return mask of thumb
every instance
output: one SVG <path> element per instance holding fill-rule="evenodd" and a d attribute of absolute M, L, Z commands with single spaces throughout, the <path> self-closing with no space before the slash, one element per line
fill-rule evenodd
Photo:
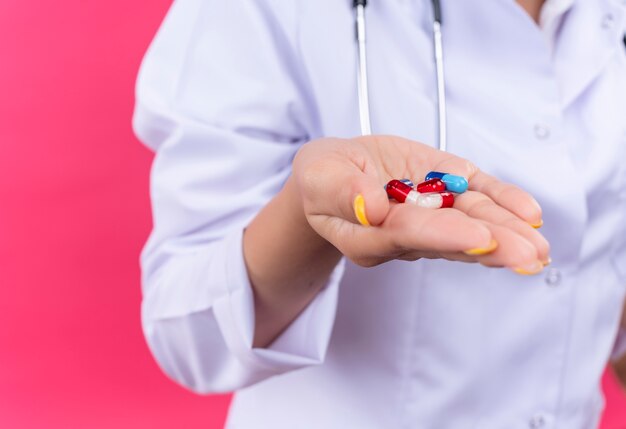
<path fill-rule="evenodd" d="M 324 214 L 341 218 L 350 222 L 367 226 L 373 226 L 381 224 L 387 215 L 390 205 L 384 186 L 375 169 L 362 168 L 355 164 L 344 159 L 337 159 L 324 162 L 324 172 L 316 171 L 315 178 L 315 185 L 310 188 L 314 188 L 314 206 L 318 214 Z"/>
<path fill-rule="evenodd" d="M 351 203 L 350 214 L 346 213 L 344 218 L 359 223 L 364 226 L 373 226 L 380 225 L 386 217 L 389 211 L 390 205 L 388 197 L 383 185 L 379 181 L 377 177 L 370 176 L 361 172 L 353 177 L 352 177 L 350 190 L 350 194 L 340 198 L 344 201 L 347 199 Z"/>
<path fill-rule="evenodd" d="M 341 218 L 350 222 L 367 226 L 373 226 L 381 224 L 387 215 L 390 205 L 383 183 L 378 177 L 375 170 L 364 171 L 356 165 L 341 158 L 339 159 L 327 159 L 308 168 L 301 177 L 301 189 L 304 193 L 305 209 L 309 215 L 321 215 Z"/>

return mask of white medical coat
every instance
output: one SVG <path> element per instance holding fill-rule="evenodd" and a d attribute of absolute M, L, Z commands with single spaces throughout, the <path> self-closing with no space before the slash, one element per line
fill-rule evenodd
<path fill-rule="evenodd" d="M 359 134 L 354 26 L 351 0 L 176 0 L 144 59 L 138 82 L 134 127 L 139 138 L 156 151 L 151 181 L 155 227 L 143 254 L 143 324 L 147 341 L 158 363 L 171 378 L 199 393 L 237 390 L 228 422 L 228 428 L 335 428 L 502 429 L 541 428 L 588 429 L 596 426 L 603 406 L 599 380 L 611 353 L 619 353 L 619 321 L 626 288 L 626 56 L 622 40 L 626 22 L 626 4 L 619 0 L 583 0 L 547 3 L 540 29 L 513 0 L 450 0 L 442 2 L 450 151 L 475 162 L 482 169 L 531 192 L 543 207 L 545 224 L 541 231 L 551 241 L 553 264 L 540 275 L 524 277 L 507 270 L 438 260 L 396 261 L 367 269 L 342 260 L 319 295 L 268 349 L 253 349 L 253 299 L 242 256 L 241 231 L 280 188 L 290 173 L 290 162 L 302 143 L 324 136 L 352 137 Z M 373 131 L 436 145 L 436 93 L 432 43 L 430 2 L 414 0 L 371 0 L 367 12 L 370 91 Z"/>

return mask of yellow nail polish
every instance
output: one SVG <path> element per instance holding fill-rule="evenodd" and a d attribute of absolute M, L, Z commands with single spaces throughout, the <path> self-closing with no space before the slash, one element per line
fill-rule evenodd
<path fill-rule="evenodd" d="M 478 256 L 487 254 L 493 252 L 498 246 L 498 245 L 497 241 L 492 239 L 488 247 L 482 248 L 475 248 L 464 251 L 465 254 L 472 256 Z"/>
<path fill-rule="evenodd" d="M 540 220 L 540 222 L 535 224 L 530 224 L 533 228 L 538 229 L 543 226 L 543 220 Z"/>
<path fill-rule="evenodd" d="M 513 271 L 518 274 L 523 275 L 534 275 L 539 273 L 543 270 L 544 266 L 543 262 L 538 261 L 537 260 L 533 266 L 532 266 L 521 268 L 523 267 L 512 268 Z"/>
<path fill-rule="evenodd" d="M 355 215 L 358 221 L 364 226 L 371 226 L 366 216 L 365 211 L 365 202 L 363 196 L 359 193 L 355 198 L 353 204 Z"/>

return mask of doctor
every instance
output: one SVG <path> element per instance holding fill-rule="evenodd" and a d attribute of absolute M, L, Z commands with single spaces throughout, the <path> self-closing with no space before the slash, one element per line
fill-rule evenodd
<path fill-rule="evenodd" d="M 626 351 L 620 319 L 626 288 L 626 59 L 622 39 L 626 26 L 626 4 L 619 0 L 442 0 L 443 63 L 434 64 L 433 3 L 425 0 L 371 0 L 366 9 L 366 76 L 354 73 L 361 58 L 355 38 L 355 11 L 351 0 L 284 1 L 274 0 L 176 0 L 145 57 L 139 76 L 134 126 L 137 136 L 156 151 L 152 175 L 154 229 L 143 253 L 143 324 L 147 341 L 159 365 L 174 380 L 199 393 L 237 390 L 228 421 L 228 428 L 337 428 L 500 429 L 543 428 L 588 429 L 596 427 L 604 404 L 598 382 L 608 360 Z M 393 177 L 419 180 L 431 169 L 467 176 L 471 190 L 457 199 L 453 208 L 434 211 L 389 202 L 381 186 Z M 362 136 L 365 99 L 373 136 Z M 437 69 L 442 64 L 445 86 L 442 101 Z M 444 131 L 448 152 L 437 151 Z"/>

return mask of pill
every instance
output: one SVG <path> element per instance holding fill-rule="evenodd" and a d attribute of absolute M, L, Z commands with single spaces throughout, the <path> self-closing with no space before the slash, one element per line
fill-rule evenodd
<path fill-rule="evenodd" d="M 421 193 L 438 192 L 442 192 L 447 190 L 446 186 L 440 179 L 434 178 L 436 179 L 431 179 L 424 182 L 420 183 L 415 187 L 417 191 Z"/>
<path fill-rule="evenodd" d="M 399 179 L 399 181 L 413 188 L 415 186 L 413 182 L 409 179 L 405 179 L 407 178 L 403 179 Z M 384 187 L 385 190 L 387 188 L 387 184 L 385 184 Z"/>
<path fill-rule="evenodd" d="M 398 180 L 392 180 L 387 184 L 386 189 L 389 196 L 401 203 L 405 203 L 414 204 L 424 208 L 438 208 L 451 207 L 454 203 L 454 198 L 453 194 L 449 192 L 437 193 L 419 193 L 406 184 Z"/>
<path fill-rule="evenodd" d="M 401 182 L 407 185 L 412 188 L 415 186 L 413 182 L 409 179 L 403 178 L 405 179 L 400 179 L 399 182 Z M 385 191 L 386 190 L 388 185 L 386 184 L 384 187 Z M 392 198 L 392 196 L 390 195 L 387 196 L 390 198 Z"/>
<path fill-rule="evenodd" d="M 459 193 L 462 193 L 466 191 L 468 187 L 468 183 L 466 179 L 462 176 L 458 176 L 446 173 L 431 171 L 426 175 L 425 180 L 427 181 L 433 179 L 439 179 L 444 182 L 448 191 Z"/>
<path fill-rule="evenodd" d="M 387 183 L 385 187 L 387 193 L 390 198 L 392 198 L 403 204 L 410 193 L 418 194 L 412 187 L 405 183 L 400 180 L 396 180 L 394 179 Z"/>
<path fill-rule="evenodd" d="M 400 179 L 400 182 L 404 183 L 413 188 L 414 187 L 415 187 L 414 183 L 409 179 L 403 178 L 405 179 Z"/>
<path fill-rule="evenodd" d="M 405 202 L 408 203 L 412 203 L 424 208 L 431 208 L 435 209 L 452 207 L 454 203 L 454 196 L 451 192 L 435 193 L 426 193 L 422 194 L 418 193 L 414 203 L 408 196 Z"/>

